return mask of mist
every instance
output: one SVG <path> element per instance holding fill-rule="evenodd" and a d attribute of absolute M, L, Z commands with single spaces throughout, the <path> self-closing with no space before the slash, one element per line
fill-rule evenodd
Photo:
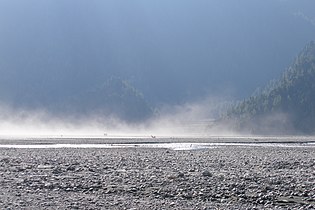
<path fill-rule="evenodd" d="M 304 44 L 314 38 L 315 33 L 313 8 L 315 7 L 314 1 L 305 0 L 297 1 L 269 0 L 265 1 L 247 0 L 241 2 L 229 1 L 199 1 L 179 0 L 158 2 L 139 0 L 125 2 L 113 0 L 105 1 L 96 1 L 72 0 L 68 1 L 52 0 L 43 1 L 35 0 L 24 1 L 14 0 L 3 0 L 0 4 L 0 108 L 0 135 L 44 135 L 59 136 L 76 135 L 101 136 L 142 135 L 149 136 L 210 135 L 237 135 L 229 125 L 233 122 L 222 125 L 216 124 L 221 114 L 233 100 L 241 100 L 251 95 L 256 88 L 263 86 L 271 79 L 279 77 Z"/>
<path fill-rule="evenodd" d="M 91 112 L 90 114 L 78 115 L 79 114 L 71 115 L 72 114 L 56 115 L 46 110 L 42 109 L 27 109 L 13 108 L 7 105 L 0 105 L 0 129 L 2 137 L 36 137 L 59 138 L 83 137 L 98 138 L 133 137 L 157 138 L 168 137 L 189 137 L 193 136 L 198 137 L 235 135 L 236 133 L 231 130 L 220 127 L 220 129 L 211 129 L 211 125 L 213 125 L 215 120 L 226 107 L 227 99 L 225 98 L 207 97 L 209 98 L 176 106 L 166 104 L 162 106 L 156 111 L 155 115 L 145 120 L 138 122 L 130 122 L 112 115 L 106 116 Z"/>

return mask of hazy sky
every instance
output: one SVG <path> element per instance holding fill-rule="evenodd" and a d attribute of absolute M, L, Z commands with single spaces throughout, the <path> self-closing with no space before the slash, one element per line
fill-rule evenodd
<path fill-rule="evenodd" d="M 315 34 L 315 16 L 312 9 L 315 5 L 313 0 L 237 0 L 201 0 L 197 1 L 189 0 L 134 0 L 130 1 L 110 0 L 26 0 L 0 0 L 0 100 L 14 100 L 26 95 L 34 95 L 39 98 L 49 95 L 53 98 L 72 94 L 101 83 L 109 76 L 116 75 L 129 80 L 153 102 L 171 102 L 185 100 L 219 92 L 229 92 L 240 98 L 248 95 L 258 86 L 262 86 L 269 80 L 280 75 L 306 43 L 313 39 Z"/>

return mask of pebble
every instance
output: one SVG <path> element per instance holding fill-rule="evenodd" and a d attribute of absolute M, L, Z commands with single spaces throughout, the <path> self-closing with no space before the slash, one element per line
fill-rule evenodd
<path fill-rule="evenodd" d="M 38 165 L 37 168 L 40 169 L 51 169 L 55 167 L 51 165 L 50 165 Z"/>
<path fill-rule="evenodd" d="M 209 177 L 213 176 L 212 175 L 212 173 L 208 171 L 203 171 L 202 174 L 202 176 Z"/>
<path fill-rule="evenodd" d="M 296 148 L 231 148 L 227 147 L 208 150 L 188 151 L 175 151 L 160 149 L 112 149 L 108 150 L 78 149 L 49 149 L 45 150 L 29 149 L 0 149 L 0 194 L 1 198 L 0 209 L 18 209 L 26 207 L 33 209 L 147 209 L 277 209 L 315 209 L 315 203 L 315 163 L 315 149 L 309 148 L 300 149 Z"/>

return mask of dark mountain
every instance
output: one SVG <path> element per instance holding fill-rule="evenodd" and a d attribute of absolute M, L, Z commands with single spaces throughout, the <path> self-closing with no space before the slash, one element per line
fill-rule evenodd
<path fill-rule="evenodd" d="M 84 118 L 95 117 L 96 119 L 103 120 L 113 119 L 125 121 L 129 123 L 134 123 L 146 120 L 153 116 L 154 110 L 145 99 L 142 93 L 134 87 L 128 82 L 128 81 L 115 77 L 109 77 L 100 85 L 90 84 L 90 88 L 73 93 L 64 87 L 64 94 L 60 94 L 59 96 L 55 96 L 47 90 L 41 90 L 43 94 L 39 95 L 34 94 L 35 91 L 29 94 L 29 90 L 24 92 L 24 94 L 17 96 L 13 102 L 4 104 L 4 107 L 11 107 L 11 110 L 18 110 L 31 111 L 42 110 L 57 117 L 64 118 Z"/>
<path fill-rule="evenodd" d="M 310 42 L 297 57 L 292 65 L 287 69 L 279 80 L 271 82 L 267 87 L 262 90 L 258 91 L 252 96 L 230 109 L 224 119 L 230 121 L 237 130 L 248 131 L 255 133 L 262 133 L 266 134 L 279 133 L 294 133 L 315 134 L 315 42 Z"/>
<path fill-rule="evenodd" d="M 148 104 L 145 100 L 141 92 L 137 90 L 131 85 L 126 81 L 116 77 L 112 77 L 107 80 L 101 85 L 75 95 L 56 105 L 56 107 L 51 107 L 58 112 L 62 109 L 66 114 L 83 116 L 96 115 L 105 119 L 109 117 L 113 117 L 130 122 L 136 122 L 148 119 L 153 116 L 153 110 Z"/>

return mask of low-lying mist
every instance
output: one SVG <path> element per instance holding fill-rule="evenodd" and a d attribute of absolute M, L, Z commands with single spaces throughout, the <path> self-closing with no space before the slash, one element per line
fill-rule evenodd
<path fill-rule="evenodd" d="M 194 102 L 178 105 L 163 105 L 157 108 L 154 116 L 140 122 L 129 122 L 114 116 L 106 116 L 94 113 L 91 109 L 91 113 L 87 115 L 60 113 L 56 114 L 44 109 L 33 109 L 13 108 L 7 105 L 1 105 L 0 110 L 0 136 L 9 136 L 34 137 L 38 136 L 45 137 L 73 137 L 77 136 L 92 137 L 173 137 L 198 136 L 235 135 L 232 132 L 221 127 L 215 129 L 211 129 L 212 126 L 219 117 L 220 113 L 224 109 L 225 103 L 223 99 L 213 98 L 209 98 Z"/>
<path fill-rule="evenodd" d="M 33 109 L 13 108 L 7 105 L 0 105 L 0 136 L 5 137 L 53 137 L 57 138 L 84 137 L 106 138 L 125 137 L 143 137 L 147 138 L 164 137 L 202 137 L 225 136 L 274 135 L 290 135 L 296 133 L 292 125 L 291 120 L 289 115 L 285 113 L 274 113 L 247 120 L 236 118 L 226 118 L 222 117 L 231 105 L 226 99 L 215 97 L 209 97 L 205 99 L 179 105 L 163 105 L 157 108 L 154 116 L 148 119 L 138 122 L 130 122 L 111 115 L 105 116 L 101 114 L 93 113 L 81 115 L 80 114 L 54 113 L 44 109 Z"/>
<path fill-rule="evenodd" d="M 239 135 L 263 136 L 267 136 L 300 135 L 304 135 L 306 134 L 297 130 L 294 125 L 292 121 L 292 116 L 288 113 L 283 112 L 279 111 L 268 113 L 255 116 L 250 116 L 246 115 L 229 117 L 227 118 L 222 118 L 214 124 L 212 129 L 216 127 L 219 128 L 223 127 L 226 130 L 232 130 Z"/>

